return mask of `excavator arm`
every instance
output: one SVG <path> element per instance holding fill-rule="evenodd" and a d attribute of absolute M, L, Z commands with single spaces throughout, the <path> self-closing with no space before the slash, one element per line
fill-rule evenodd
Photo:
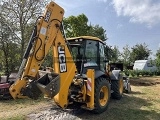
<path fill-rule="evenodd" d="M 10 87 L 10 93 L 14 99 L 19 98 L 31 97 L 34 98 L 34 93 L 38 92 L 38 87 L 41 92 L 42 92 L 53 98 L 55 95 L 55 101 L 60 104 L 60 106 L 64 107 L 67 103 L 67 98 L 69 86 L 71 84 L 71 80 L 73 79 L 76 68 L 74 64 L 70 64 L 73 62 L 72 57 L 69 50 L 64 37 L 61 31 L 63 15 L 64 15 L 64 10 L 54 2 L 50 2 L 46 7 L 44 15 L 38 18 L 31 37 L 28 46 L 24 55 L 23 60 L 19 69 L 16 82 Z M 54 65 L 54 74 L 48 74 L 49 77 L 42 76 L 44 77 L 36 81 L 36 76 L 41 65 L 50 48 L 54 49 L 53 50 L 53 54 L 54 62 L 53 67 Z M 70 58 L 70 63 L 66 62 L 67 57 Z M 45 84 L 44 85 L 44 81 L 48 80 L 49 79 L 49 83 Z M 59 102 L 60 98 L 64 99 L 60 101 Z M 52 79 L 50 79 L 51 75 Z M 33 90 L 30 89 L 35 89 Z"/>

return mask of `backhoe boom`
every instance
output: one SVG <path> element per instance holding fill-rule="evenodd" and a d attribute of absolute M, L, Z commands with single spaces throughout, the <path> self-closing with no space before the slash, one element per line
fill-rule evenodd
<path fill-rule="evenodd" d="M 25 89 L 28 84 L 30 84 L 29 80 L 35 80 L 36 76 L 38 73 L 38 71 L 43 61 L 49 50 L 53 44 L 57 39 L 57 34 L 60 33 L 60 25 L 61 27 L 64 12 L 63 8 L 62 8 L 55 3 L 54 2 L 50 2 L 46 7 L 46 9 L 44 15 L 38 18 L 33 32 L 29 43 L 25 53 L 23 59 L 21 66 L 18 73 L 16 82 L 10 87 L 10 92 L 13 98 L 21 98 L 26 97 L 24 94 Z"/>

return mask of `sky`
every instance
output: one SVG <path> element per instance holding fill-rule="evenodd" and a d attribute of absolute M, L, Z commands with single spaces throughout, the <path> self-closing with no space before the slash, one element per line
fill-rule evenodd
<path fill-rule="evenodd" d="M 158 0 L 55 0 L 55 2 L 61 6 L 65 10 L 65 14 L 64 17 L 68 17 L 72 15 L 76 16 L 81 14 L 84 13 L 88 18 L 90 23 L 94 25 L 98 24 L 103 27 L 106 31 L 106 32 L 108 39 L 106 43 L 111 46 L 116 46 L 118 47 L 120 51 L 122 51 L 124 46 L 128 45 L 132 47 L 137 44 L 143 44 L 145 43 L 152 52 L 152 56 L 153 58 L 156 53 L 156 52 L 160 47 L 160 1 Z"/>

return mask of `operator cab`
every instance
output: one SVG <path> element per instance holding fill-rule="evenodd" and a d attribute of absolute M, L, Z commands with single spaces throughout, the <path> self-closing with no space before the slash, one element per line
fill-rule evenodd
<path fill-rule="evenodd" d="M 70 43 L 69 44 L 70 50 L 77 68 L 78 73 L 82 73 L 85 74 L 89 68 L 91 69 L 100 70 L 104 72 L 105 70 L 105 66 L 104 57 L 105 59 L 104 50 L 104 45 L 103 41 L 96 37 L 86 36 L 82 36 L 80 37 L 70 38 L 66 40 Z"/>

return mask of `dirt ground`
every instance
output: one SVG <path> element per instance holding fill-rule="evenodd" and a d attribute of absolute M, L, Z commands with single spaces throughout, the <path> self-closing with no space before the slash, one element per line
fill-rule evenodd
<path fill-rule="evenodd" d="M 101 114 L 94 114 L 89 111 L 80 109 L 77 109 L 74 111 L 70 109 L 63 110 L 55 106 L 53 102 L 50 100 L 42 99 L 44 98 L 34 101 L 35 100 L 26 99 L 10 100 L 8 101 L 4 100 L 0 100 L 0 119 L 3 120 L 9 119 L 14 120 L 22 120 L 20 119 L 35 120 L 47 119 L 56 120 L 63 118 L 60 120 L 100 120 L 98 119 L 105 120 L 107 119 L 112 120 L 143 120 L 141 119 L 150 120 L 159 120 L 160 118 L 160 110 L 159 112 L 160 106 L 160 77 L 141 77 L 137 78 L 131 79 L 131 84 L 132 92 L 128 94 L 124 93 L 123 97 L 121 100 L 117 100 L 111 99 L 107 111 Z"/>
<path fill-rule="evenodd" d="M 158 84 L 160 84 L 160 77 L 158 76 L 156 77 L 143 77 L 131 78 L 131 84 L 135 86 L 150 86 Z"/>

